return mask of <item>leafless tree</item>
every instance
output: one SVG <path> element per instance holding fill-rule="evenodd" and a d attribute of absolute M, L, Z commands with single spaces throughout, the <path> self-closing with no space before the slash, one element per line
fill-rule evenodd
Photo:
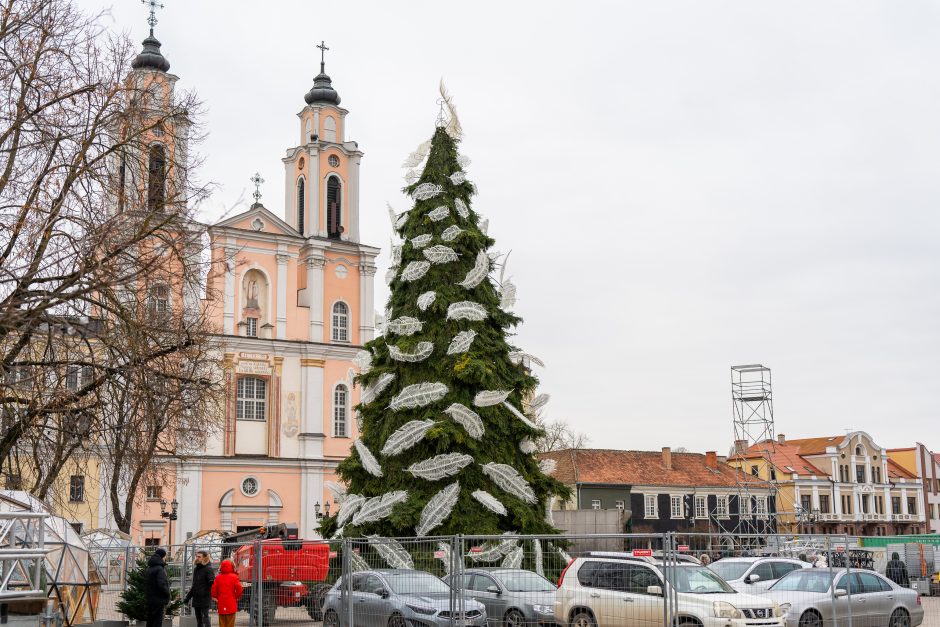
<path fill-rule="evenodd" d="M 573 448 L 578 449 L 585 448 L 589 442 L 589 438 L 585 433 L 576 431 L 567 421 L 560 420 L 540 420 L 539 424 L 544 428 L 544 434 L 536 443 L 539 452 L 546 452 Z"/>

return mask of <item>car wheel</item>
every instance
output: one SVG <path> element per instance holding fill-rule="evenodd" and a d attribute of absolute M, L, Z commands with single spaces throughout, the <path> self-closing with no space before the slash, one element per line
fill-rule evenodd
<path fill-rule="evenodd" d="M 406 622 L 402 615 L 396 613 L 392 615 L 389 619 L 388 623 L 388 627 L 406 627 Z"/>
<path fill-rule="evenodd" d="M 910 627 L 910 617 L 908 613 L 901 609 L 896 609 L 891 615 L 889 623 L 889 627 Z"/>
<path fill-rule="evenodd" d="M 816 611 L 808 611 L 802 615 L 799 621 L 799 627 L 822 627 L 822 618 Z"/>
<path fill-rule="evenodd" d="M 338 616 L 336 612 L 332 610 L 328 610 L 325 614 L 323 620 L 323 627 L 339 627 L 339 621 Z"/>
<path fill-rule="evenodd" d="M 506 627 L 525 627 L 526 623 L 524 615 L 516 609 L 511 609 L 506 614 L 504 618 L 504 623 Z"/>
<path fill-rule="evenodd" d="M 594 618 L 590 613 L 583 611 L 579 611 L 572 616 L 571 623 L 571 627 L 596 627 L 596 622 Z"/>

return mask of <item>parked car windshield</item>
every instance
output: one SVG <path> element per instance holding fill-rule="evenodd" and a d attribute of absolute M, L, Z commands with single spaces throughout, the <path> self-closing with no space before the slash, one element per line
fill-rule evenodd
<path fill-rule="evenodd" d="M 832 580 L 832 575 L 828 570 L 818 569 L 802 569 L 790 572 L 769 588 L 776 591 L 787 591 L 808 592 L 825 593 L 829 590 Z"/>
<path fill-rule="evenodd" d="M 393 592 L 400 594 L 427 594 L 442 593 L 446 594 L 450 592 L 450 587 L 444 582 L 435 576 L 428 573 L 417 571 L 403 573 L 385 573 L 384 575 Z"/>
<path fill-rule="evenodd" d="M 736 562 L 720 560 L 709 565 L 708 568 L 716 573 L 723 579 L 728 581 L 740 579 L 746 571 L 751 566 L 751 562 Z"/>
<path fill-rule="evenodd" d="M 529 572 L 515 572 L 511 573 L 497 573 L 497 576 L 503 584 L 509 591 L 516 592 L 539 592 L 543 591 L 547 592 L 556 590 L 556 587 L 549 581 L 535 573 Z"/>
<path fill-rule="evenodd" d="M 736 591 L 714 572 L 703 566 L 688 564 L 690 565 L 680 565 L 675 568 L 675 574 L 667 573 L 667 579 L 672 581 L 674 588 L 680 592 L 703 594 L 728 593 L 735 593 Z"/>

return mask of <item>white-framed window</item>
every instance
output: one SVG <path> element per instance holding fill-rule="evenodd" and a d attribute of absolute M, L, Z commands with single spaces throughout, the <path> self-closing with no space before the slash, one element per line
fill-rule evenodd
<path fill-rule="evenodd" d="M 716 502 L 716 516 L 720 518 L 726 518 L 729 516 L 728 503 L 728 495 L 718 495 Z"/>
<path fill-rule="evenodd" d="M 69 365 L 66 370 L 65 383 L 66 390 L 77 390 L 79 387 L 79 376 L 81 369 L 81 367 L 77 365 Z"/>
<path fill-rule="evenodd" d="M 674 519 L 679 519 L 683 518 L 683 499 L 681 495 L 670 495 L 670 516 Z"/>
<path fill-rule="evenodd" d="M 751 496 L 739 496 L 739 515 L 742 517 L 746 517 L 750 516 L 751 512 Z"/>
<path fill-rule="evenodd" d="M 237 420 L 251 420 L 264 421 L 266 417 L 266 380 L 255 377 L 240 377 L 237 383 L 236 416 Z"/>
<path fill-rule="evenodd" d="M 644 496 L 644 517 L 647 519 L 659 519 L 658 508 L 657 495 L 648 494 Z"/>
<path fill-rule="evenodd" d="M 69 498 L 69 502 L 85 502 L 85 475 L 70 475 Z"/>
<path fill-rule="evenodd" d="M 623 500 L 617 500 L 616 502 L 615 500 L 615 505 L 616 509 L 623 511 L 625 508 L 625 504 Z"/>
<path fill-rule="evenodd" d="M 768 504 L 766 496 L 757 496 L 755 502 L 755 514 L 759 516 L 766 516 L 768 512 Z"/>
<path fill-rule="evenodd" d="M 694 513 L 696 518 L 707 518 L 707 497 L 703 495 L 696 495 L 694 503 Z"/>
<path fill-rule="evenodd" d="M 348 428 L 348 417 L 349 395 L 348 388 L 343 384 L 338 384 L 334 390 L 333 397 L 333 437 L 349 437 Z"/>
<path fill-rule="evenodd" d="M 147 485 L 146 488 L 146 501 L 159 501 L 162 496 L 162 487 L 158 485 Z"/>
<path fill-rule="evenodd" d="M 347 305 L 343 302 L 338 302 L 333 305 L 332 316 L 332 340 L 336 342 L 349 342 L 349 310 Z"/>
<path fill-rule="evenodd" d="M 245 321 L 246 323 L 246 328 L 245 333 L 247 337 L 258 337 L 258 318 L 252 317 L 246 317 Z"/>
<path fill-rule="evenodd" d="M 151 314 L 165 314 L 169 309 L 169 288 L 164 284 L 156 284 L 151 287 L 149 291 L 148 307 Z"/>
<path fill-rule="evenodd" d="M 591 506 L 593 510 L 600 510 L 601 508 L 601 501 L 598 499 L 593 499 L 591 502 Z"/>
<path fill-rule="evenodd" d="M 248 497 L 254 497 L 260 492 L 260 481 L 254 476 L 247 476 L 242 481 L 240 487 L 242 494 Z"/>

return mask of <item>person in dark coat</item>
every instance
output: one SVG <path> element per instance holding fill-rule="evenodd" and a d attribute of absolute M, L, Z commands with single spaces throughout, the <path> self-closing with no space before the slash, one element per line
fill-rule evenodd
<path fill-rule="evenodd" d="M 211 559 L 207 551 L 197 551 L 192 579 L 192 584 L 184 600 L 187 604 L 191 603 L 198 627 L 210 627 L 209 611 L 212 601 L 211 591 L 215 577 L 215 573 L 211 565 Z"/>
<path fill-rule="evenodd" d="M 147 627 L 162 627 L 166 607 L 171 599 L 169 583 L 166 571 L 166 565 L 164 559 L 167 553 L 163 548 L 158 548 L 148 561 L 148 568 L 145 573 L 144 580 L 144 590 L 147 602 Z"/>
<path fill-rule="evenodd" d="M 899 559 L 899 554 L 893 551 L 891 560 L 889 560 L 886 566 L 885 576 L 897 584 L 904 587 L 910 587 L 909 575 L 905 563 Z"/>

